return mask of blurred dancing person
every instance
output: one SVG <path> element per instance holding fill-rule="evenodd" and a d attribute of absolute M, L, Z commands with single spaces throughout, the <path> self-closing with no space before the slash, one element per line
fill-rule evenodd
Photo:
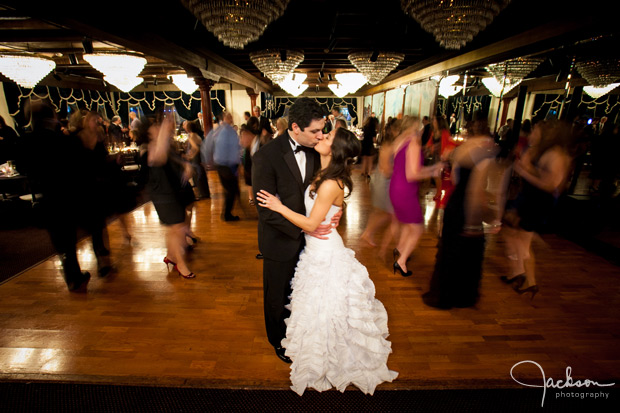
<path fill-rule="evenodd" d="M 452 173 L 451 156 L 454 150 L 458 145 L 453 139 L 451 133 L 446 133 L 447 129 L 442 129 L 439 154 L 439 158 L 443 163 L 443 167 L 441 171 L 439 179 L 440 183 L 438 188 L 438 192 L 440 195 L 436 205 L 438 208 L 438 235 L 441 236 L 443 225 L 443 215 L 449 199 L 455 187 L 452 180 Z M 441 118 L 438 123 L 441 130 L 444 123 L 446 123 L 445 119 Z"/>
<path fill-rule="evenodd" d="M 362 129 L 363 131 L 362 150 L 361 154 L 362 158 L 362 174 L 366 179 L 370 180 L 370 174 L 373 165 L 374 149 L 374 144 L 377 134 L 378 122 L 377 118 L 370 116 L 365 122 Z"/>
<path fill-rule="evenodd" d="M 421 131 L 419 119 L 406 115 L 401 121 L 399 136 L 395 140 L 392 146 L 393 160 L 393 172 L 389 188 L 389 194 L 396 218 L 401 223 L 401 232 L 397 246 L 394 250 L 394 261 L 393 266 L 394 274 L 397 270 L 402 276 L 411 276 L 413 271 L 407 270 L 406 263 L 408 258 L 415 248 L 423 231 L 423 217 L 419 201 L 419 181 L 438 175 L 442 165 L 441 161 L 432 166 L 424 167 L 421 143 Z"/>
<path fill-rule="evenodd" d="M 277 119 L 276 123 L 276 127 L 277 131 L 276 136 L 274 136 L 274 139 L 279 136 L 287 133 L 288 127 L 288 122 L 286 118 L 281 117 Z"/>
<path fill-rule="evenodd" d="M 200 150 L 202 143 L 200 125 L 198 122 L 193 122 L 185 121 L 183 124 L 184 129 L 188 134 L 187 146 L 184 158 L 189 161 L 194 169 L 194 174 L 195 186 L 197 190 L 197 200 L 210 198 L 210 191 L 206 172 L 201 162 L 200 155 Z"/>
<path fill-rule="evenodd" d="M 235 199 L 239 198 L 240 192 L 238 178 L 238 168 L 240 161 L 241 148 L 238 134 L 233 128 L 233 115 L 229 112 L 223 112 L 223 120 L 214 135 L 214 148 L 213 157 L 218 173 L 220 180 L 225 192 L 225 198 L 223 216 L 224 221 L 238 221 L 239 217 L 232 214 Z"/>
<path fill-rule="evenodd" d="M 73 136 L 79 139 L 80 145 L 76 162 L 78 166 L 78 184 L 81 200 L 84 206 L 81 211 L 81 221 L 91 235 L 94 253 L 97 259 L 98 275 L 103 277 L 109 274 L 113 269 L 110 261 L 109 242 L 105 219 L 115 211 L 115 195 L 113 190 L 114 186 L 111 181 L 110 166 L 107 160 L 108 153 L 104 144 L 105 136 L 101 116 L 95 112 L 82 110 L 72 115 L 70 121 Z"/>
<path fill-rule="evenodd" d="M 159 217 L 161 223 L 166 226 L 166 240 L 167 254 L 163 261 L 168 265 L 172 265 L 182 278 L 194 278 L 195 274 L 189 269 L 185 260 L 186 237 L 189 232 L 186 212 L 186 208 L 194 201 L 194 194 L 189 184 L 189 180 L 193 173 L 192 165 L 188 162 L 184 161 L 171 144 L 175 131 L 175 122 L 173 113 L 169 112 L 164 116 L 160 111 L 154 123 L 141 126 L 141 133 L 148 134 L 149 143 L 146 155 L 149 169 L 149 177 L 147 185 L 148 191 Z"/>
<path fill-rule="evenodd" d="M 510 218 L 506 221 L 512 225 L 505 229 L 507 242 L 511 244 L 511 250 L 516 253 L 516 260 L 510 260 L 512 267 L 512 273 L 510 277 L 501 277 L 505 283 L 514 283 L 514 288 L 519 294 L 530 293 L 532 299 L 539 290 L 535 276 L 535 262 L 532 247 L 532 240 L 534 232 L 540 232 L 544 226 L 566 185 L 572 161 L 571 153 L 572 143 L 572 138 L 569 127 L 565 124 L 554 120 L 537 122 L 530 136 L 530 147 L 521 158 L 514 164 L 514 169 L 522 178 L 522 188 L 518 198 L 515 215 L 507 213 Z"/>
<path fill-rule="evenodd" d="M 442 155 L 448 151 L 451 140 L 451 136 L 446 119 L 442 116 L 438 117 L 434 117 L 432 123 L 432 155 L 434 162 L 440 162 L 442 159 Z M 433 200 L 438 202 L 440 206 L 443 195 L 442 190 L 442 177 L 437 175 L 434 179 L 436 189 L 436 193 Z"/>
<path fill-rule="evenodd" d="M 492 210 L 488 208 L 489 203 L 486 191 L 487 185 L 488 169 L 495 159 L 498 149 L 490 135 L 485 118 L 476 116 L 472 126 L 467 128 L 469 135 L 466 141 L 455 150 L 452 162 L 452 176 L 456 186 L 449 200 L 445 210 L 442 236 L 439 243 L 434 272 L 430 284 L 430 290 L 423 295 L 423 301 L 430 306 L 443 309 L 455 307 L 467 307 L 475 305 L 479 297 L 478 288 L 481 276 L 484 251 L 484 240 L 483 222 L 494 222 L 497 218 Z"/>
<path fill-rule="evenodd" d="M 399 133 L 400 127 L 400 121 L 393 117 L 386 126 L 386 131 L 382 140 L 378 158 L 378 166 L 373 174 L 370 187 L 371 192 L 372 204 L 374 209 L 370 216 L 365 230 L 360 238 L 373 247 L 377 245 L 374 237 L 377 230 L 389 223 L 393 223 L 384 235 L 379 252 L 380 256 L 384 256 L 388 244 L 398 228 L 397 221 L 394 222 L 394 212 L 389 195 L 390 180 L 393 168 L 392 147 L 394 140 Z"/>
<path fill-rule="evenodd" d="M 261 145 L 260 144 L 260 126 L 257 117 L 250 117 L 247 122 L 248 123 L 242 125 L 239 132 L 240 142 L 243 151 L 242 160 L 245 184 L 249 186 L 249 205 L 255 205 L 254 194 L 251 188 L 252 184 L 252 158 Z"/>
<path fill-rule="evenodd" d="M 31 149 L 27 161 L 28 180 L 35 182 L 42 194 L 41 205 L 45 225 L 53 245 L 61 260 L 64 279 L 69 290 L 74 291 L 87 284 L 90 278 L 90 273 L 81 271 L 76 252 L 78 217 L 83 208 L 78 181 L 78 177 L 74 169 L 74 162 L 78 157 L 81 145 L 78 139 L 74 136 L 69 137 L 62 133 L 54 110 L 48 105 L 39 102 L 31 105 L 32 121 L 32 132 L 27 134 L 23 139 Z"/>

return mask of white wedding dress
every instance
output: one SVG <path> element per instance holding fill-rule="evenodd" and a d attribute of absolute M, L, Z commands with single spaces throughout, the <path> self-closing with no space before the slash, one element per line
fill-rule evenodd
<path fill-rule="evenodd" d="M 352 383 L 365 393 L 372 395 L 377 385 L 383 382 L 394 380 L 399 373 L 388 370 L 386 363 L 391 350 L 391 343 L 385 339 L 388 335 L 387 314 L 383 304 L 375 298 L 375 288 L 365 267 L 356 259 L 352 250 L 345 247 L 337 231 L 333 230 L 325 241 L 306 235 L 306 245 L 300 256 L 291 284 L 292 288 L 291 302 L 287 307 L 292 313 L 286 321 L 287 327 L 286 338 L 282 340 L 282 345 L 286 350 L 286 355 L 291 358 L 291 388 L 301 396 L 307 387 L 322 391 L 335 387 L 342 392 Z M 314 202 L 306 189 L 305 198 L 306 211 L 311 212 Z M 328 223 L 339 208 L 332 205 L 323 223 Z"/>

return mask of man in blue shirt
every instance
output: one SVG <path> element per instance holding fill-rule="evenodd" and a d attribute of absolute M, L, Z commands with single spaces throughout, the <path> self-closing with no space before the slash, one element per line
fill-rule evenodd
<path fill-rule="evenodd" d="M 224 112 L 222 121 L 213 134 L 212 138 L 213 142 L 213 160 L 217 170 L 220 180 L 225 192 L 224 213 L 222 218 L 226 221 L 238 221 L 239 217 L 232 214 L 235 198 L 239 197 L 240 191 L 238 181 L 238 168 L 240 160 L 241 147 L 237 133 L 233 128 L 233 119 L 232 114 L 228 112 Z"/>

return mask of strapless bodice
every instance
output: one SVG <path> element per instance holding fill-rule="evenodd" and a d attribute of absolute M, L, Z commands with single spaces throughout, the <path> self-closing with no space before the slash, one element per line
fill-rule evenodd
<path fill-rule="evenodd" d="M 306 243 L 306 248 L 329 249 L 344 248 L 343 242 L 336 228 L 333 228 L 331 233 L 325 237 L 329 238 L 324 240 L 305 234 Z M 304 202 L 306 210 L 306 216 L 310 216 L 310 213 L 314 205 L 315 199 L 310 197 L 310 187 L 308 187 L 305 192 L 304 197 Z M 322 224 L 329 224 L 332 218 L 341 208 L 332 204 Z"/>

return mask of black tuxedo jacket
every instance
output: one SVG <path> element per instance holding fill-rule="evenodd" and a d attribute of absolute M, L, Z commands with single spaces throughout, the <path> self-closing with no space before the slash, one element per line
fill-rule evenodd
<path fill-rule="evenodd" d="M 310 148 L 306 153 L 306 167 L 305 178 L 303 182 L 289 139 L 289 134 L 285 133 L 271 141 L 259 149 L 252 158 L 252 186 L 254 193 L 264 190 L 280 197 L 281 202 L 290 209 L 301 214 L 305 214 L 304 193 L 315 173 L 320 168 L 320 159 L 318 153 Z M 302 246 L 304 239 L 301 229 L 287 220 L 281 215 L 266 208 L 259 206 L 257 201 L 258 216 L 259 214 L 258 235 L 259 250 L 265 258 L 277 261 L 288 261 L 295 258 Z"/>

